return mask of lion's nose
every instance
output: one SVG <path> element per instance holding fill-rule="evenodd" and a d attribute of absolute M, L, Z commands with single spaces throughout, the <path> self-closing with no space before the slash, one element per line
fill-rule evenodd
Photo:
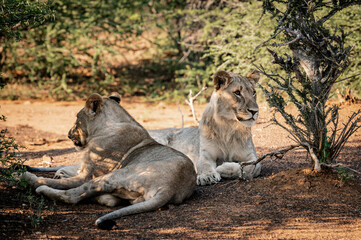
<path fill-rule="evenodd" d="M 72 136 L 71 132 L 72 134 L 72 128 L 68 133 L 68 138 L 71 139 L 72 139 L 71 136 Z"/>
<path fill-rule="evenodd" d="M 248 109 L 246 110 L 252 114 L 253 117 L 256 113 L 257 115 L 258 110 L 254 110 Z"/>

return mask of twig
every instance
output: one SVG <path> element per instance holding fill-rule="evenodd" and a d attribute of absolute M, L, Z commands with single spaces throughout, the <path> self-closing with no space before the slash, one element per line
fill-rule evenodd
<path fill-rule="evenodd" d="M 333 164 L 331 164 L 321 163 L 321 166 L 330 167 L 328 168 L 333 168 L 342 167 L 347 169 L 351 171 L 360 175 L 361 175 L 361 172 L 360 172 L 356 170 L 346 166 L 341 163 Z"/>
<path fill-rule="evenodd" d="M 361 74 L 357 74 L 353 75 L 349 77 L 344 78 L 340 80 L 335 81 L 335 83 L 337 83 L 350 79 L 358 76 L 361 75 Z"/>
<path fill-rule="evenodd" d="M 195 113 L 195 111 L 193 103 L 200 94 L 208 88 L 204 86 L 193 98 L 192 94 L 192 90 L 191 89 L 189 95 L 188 100 L 185 100 L 186 103 L 191 107 L 193 118 L 196 123 L 199 123 L 199 121 Z"/>
<path fill-rule="evenodd" d="M 286 46 L 284 45 L 289 45 L 301 39 L 302 37 L 302 36 L 299 30 L 298 29 L 297 34 L 296 38 L 295 38 L 292 40 L 288 42 L 277 44 L 273 44 L 273 46 L 277 47 Z"/>
<path fill-rule="evenodd" d="M 182 119 L 181 123 L 182 122 L 181 128 L 184 128 L 184 116 L 180 108 L 179 103 L 178 101 L 177 104 L 176 104 L 181 115 L 181 121 Z"/>
<path fill-rule="evenodd" d="M 269 156 L 272 158 L 276 157 L 274 158 L 282 159 L 285 154 L 289 151 L 295 148 L 303 146 L 300 144 L 296 144 L 298 145 L 290 145 L 290 146 L 273 152 L 267 153 L 257 159 L 257 160 L 249 162 L 243 162 L 239 163 L 242 169 L 244 165 L 245 166 L 250 165 L 255 165 L 262 161 L 263 160 L 267 157 Z"/>
<path fill-rule="evenodd" d="M 178 63 L 182 63 L 183 61 L 187 59 L 191 52 L 190 48 L 186 53 L 184 53 L 183 57 L 180 59 Z"/>
<path fill-rule="evenodd" d="M 254 50 L 255 51 L 259 48 L 263 46 L 266 46 L 264 45 L 273 39 L 283 31 L 283 29 L 278 30 L 280 31 L 274 33 L 270 38 L 256 46 Z"/>
<path fill-rule="evenodd" d="M 276 151 L 265 154 L 256 160 L 255 161 L 247 162 L 241 162 L 239 163 L 241 172 L 243 175 L 243 167 L 249 165 L 254 165 L 254 166 L 263 160 L 268 156 L 272 157 L 271 158 L 271 159 L 275 157 L 275 158 L 282 159 L 284 155 L 284 154 L 293 149 L 297 147 L 301 147 L 303 145 L 299 144 L 296 144 L 298 145 L 292 145 L 286 148 Z M 256 168 L 254 168 L 252 174 L 252 176 L 254 172 Z"/>

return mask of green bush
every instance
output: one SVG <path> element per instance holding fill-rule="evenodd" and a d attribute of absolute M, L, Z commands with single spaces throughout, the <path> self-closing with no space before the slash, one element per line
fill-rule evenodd
<path fill-rule="evenodd" d="M 2 38 L 10 39 L 15 38 L 19 39 L 20 35 L 20 31 L 32 28 L 39 26 L 52 19 L 54 19 L 53 13 L 50 8 L 47 2 L 41 2 L 33 0 L 24 1 L 22 0 L 2 0 L 2 4 L 0 6 L 0 43 Z"/>
<path fill-rule="evenodd" d="M 2 55 L 0 61 L 5 79 L 11 83 L 36 85 L 40 90 L 49 90 L 49 97 L 60 99 L 68 99 L 85 96 L 91 92 L 98 92 L 104 94 L 111 91 L 117 91 L 124 95 L 141 95 L 157 100 L 167 98 L 176 98 L 188 94 L 189 89 L 196 91 L 211 83 L 212 74 L 221 69 L 243 74 L 250 72 L 254 62 L 258 65 L 269 65 L 268 56 L 264 48 L 254 49 L 269 37 L 276 22 L 272 20 L 259 19 L 262 13 L 261 3 L 257 1 L 238 1 L 234 0 L 209 2 L 196 0 L 186 1 L 169 0 L 155 1 L 135 0 L 107 1 L 85 0 L 80 1 L 60 0 L 49 1 L 49 10 L 55 20 L 46 25 L 27 31 L 18 32 L 23 40 L 18 42 L 6 41 L 0 51 Z M 360 64 L 361 42 L 360 28 L 356 25 L 360 21 L 361 9 L 357 6 L 346 10 L 337 15 L 328 24 L 341 26 L 350 33 L 347 44 L 355 45 L 351 58 L 352 64 L 344 76 L 355 75 Z M 131 51 L 142 49 L 139 43 L 147 43 L 147 48 L 142 50 L 142 57 L 136 65 L 117 62 L 124 49 Z M 360 95 L 361 76 L 352 78 L 351 84 L 340 82 L 338 88 L 343 90 L 350 86 L 354 93 Z"/>
<path fill-rule="evenodd" d="M 71 98 L 77 96 L 86 95 L 90 92 L 104 93 L 112 88 L 120 87 L 124 85 L 122 81 L 126 75 L 130 81 L 138 82 L 127 75 L 128 69 L 115 63 L 114 55 L 119 54 L 119 48 L 125 48 L 131 50 L 138 48 L 132 43 L 146 30 L 150 32 L 164 30 L 170 36 L 175 35 L 169 30 L 173 24 L 173 19 L 178 17 L 170 14 L 175 7 L 183 5 L 175 1 L 144 1 L 140 0 L 134 1 L 107 1 L 85 0 L 81 1 L 59 0 L 52 0 L 51 8 L 55 15 L 55 21 L 39 28 L 21 32 L 22 40 L 18 42 L 10 41 L 5 42 L 3 49 L 4 54 L 2 61 L 4 77 L 12 83 L 29 83 L 38 85 L 40 89 L 50 89 L 50 96 L 54 98 Z M 164 45 L 161 52 L 167 51 L 167 47 L 173 49 L 172 44 L 178 44 L 177 39 L 163 43 L 157 35 L 149 41 L 155 46 Z M 160 66 L 165 65 L 164 70 L 173 65 L 163 60 L 158 62 Z M 148 70 L 145 65 L 143 71 Z M 172 74 L 168 79 L 173 79 Z M 118 82 L 114 81 L 118 77 Z"/>
<path fill-rule="evenodd" d="M 281 127 L 289 133 L 292 140 L 307 150 L 313 162 L 315 171 L 321 171 L 321 166 L 330 167 L 335 167 L 336 160 L 349 137 L 360 128 L 361 116 L 361 110 L 354 113 L 341 125 L 341 119 L 338 111 L 339 107 L 328 102 L 330 95 L 335 83 L 339 82 L 339 78 L 350 65 L 350 54 L 352 47 L 348 46 L 347 36 L 341 26 L 331 31 L 332 24 L 327 24 L 334 14 L 348 7 L 351 2 L 323 1 L 314 2 L 310 1 L 284 0 L 263 0 L 263 7 L 265 12 L 269 13 L 271 18 L 277 19 L 278 24 L 275 28 L 274 34 L 269 41 L 283 47 L 289 52 L 284 57 L 272 50 L 268 50 L 273 58 L 272 62 L 280 68 L 277 72 L 271 71 L 260 66 L 259 70 L 268 77 L 268 82 L 265 86 L 261 86 L 267 101 L 274 111 L 273 123 Z M 292 104 L 297 110 L 297 114 L 292 113 L 285 107 Z"/>
<path fill-rule="evenodd" d="M 211 82 L 210 77 L 218 70 L 224 70 L 242 74 L 244 75 L 250 72 L 254 68 L 252 64 L 255 60 L 267 65 L 265 49 L 255 49 L 272 31 L 274 23 L 267 21 L 263 21 L 261 25 L 257 24 L 262 12 L 261 4 L 257 2 L 249 2 L 227 1 L 227 4 L 218 6 L 213 9 L 204 9 L 192 13 L 197 16 L 192 17 L 193 21 L 201 22 L 202 31 L 198 32 L 199 36 L 198 41 L 193 43 L 193 47 L 204 46 L 201 48 L 198 47 L 200 57 L 188 61 L 185 68 L 178 71 L 179 76 L 177 80 L 182 83 L 184 87 L 189 88 L 196 87 L 201 88 L 204 82 Z"/>
<path fill-rule="evenodd" d="M 341 81 L 335 85 L 335 89 L 340 89 L 344 95 L 346 91 L 346 88 L 350 88 L 353 94 L 359 98 L 361 98 L 361 74 L 360 70 L 361 64 L 361 28 L 360 24 L 361 20 L 361 5 L 354 5 L 354 6 L 347 8 L 333 16 L 330 21 L 325 25 L 331 27 L 336 30 L 336 26 L 341 27 L 348 34 L 347 38 L 346 45 L 355 47 L 351 53 L 350 58 L 350 65 L 342 75 L 340 80 L 347 77 L 353 77 L 345 81 Z"/>

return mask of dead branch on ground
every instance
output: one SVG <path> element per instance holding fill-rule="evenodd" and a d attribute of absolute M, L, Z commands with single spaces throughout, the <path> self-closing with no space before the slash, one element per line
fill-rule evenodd
<path fill-rule="evenodd" d="M 257 159 L 258 160 L 247 162 L 243 162 L 239 163 L 241 168 L 241 169 L 245 166 L 251 165 L 255 165 L 262 161 L 263 160 L 267 157 L 269 156 L 272 159 L 276 158 L 278 159 L 282 159 L 285 154 L 289 151 L 295 148 L 303 146 L 300 144 L 296 144 L 298 145 L 290 145 L 290 146 L 273 152 L 267 153 Z"/>

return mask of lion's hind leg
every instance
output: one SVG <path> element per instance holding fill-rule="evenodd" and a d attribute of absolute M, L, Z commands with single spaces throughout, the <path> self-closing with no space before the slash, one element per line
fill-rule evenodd
<path fill-rule="evenodd" d="M 76 196 L 67 194 L 67 192 L 70 190 L 60 190 L 49 187 L 45 185 L 44 185 L 37 187 L 36 191 L 38 194 L 42 194 L 53 200 L 60 201 L 72 204 L 74 204 L 80 201 L 79 197 L 77 198 Z"/>
<path fill-rule="evenodd" d="M 59 200 L 64 202 L 73 204 L 77 203 L 82 200 L 87 198 L 97 196 L 108 193 L 112 193 L 115 189 L 117 187 L 110 183 L 109 178 L 113 177 L 111 174 L 107 174 L 107 175 L 93 179 L 85 183 L 78 187 L 73 188 L 66 190 L 60 190 L 56 189 L 43 185 L 37 188 L 36 191 L 37 193 L 46 195 L 48 197 L 54 200 Z"/>
<path fill-rule="evenodd" d="M 125 216 L 155 210 L 163 206 L 171 200 L 172 196 L 169 192 L 169 190 L 163 190 L 158 192 L 153 196 L 153 197 L 142 202 L 137 203 L 117 210 L 109 213 L 97 219 L 95 223 L 101 229 L 111 229 L 115 224 L 116 223 L 112 220 Z"/>

